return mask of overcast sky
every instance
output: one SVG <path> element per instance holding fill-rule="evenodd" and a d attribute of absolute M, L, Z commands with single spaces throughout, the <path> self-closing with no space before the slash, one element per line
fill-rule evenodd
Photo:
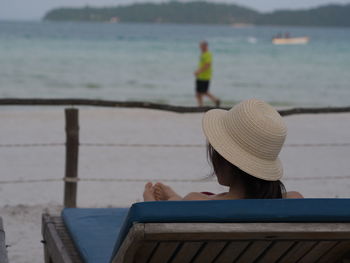
<path fill-rule="evenodd" d="M 47 11 L 55 7 L 70 6 L 83 6 L 87 5 L 96 6 L 113 6 L 121 4 L 127 4 L 145 2 L 164 2 L 164 0 L 0 0 L 0 20 L 38 20 L 42 18 Z M 234 3 L 251 7 L 260 11 L 270 11 L 278 9 L 295 9 L 312 7 L 332 3 L 340 3 L 338 4 L 350 3 L 350 0 L 210 0 L 213 2 L 221 2 Z"/>

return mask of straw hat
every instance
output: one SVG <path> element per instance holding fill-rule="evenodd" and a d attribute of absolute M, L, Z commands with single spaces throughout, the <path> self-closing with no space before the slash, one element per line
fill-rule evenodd
<path fill-rule="evenodd" d="M 204 115 L 202 124 L 204 132 L 209 142 L 217 152 L 230 162 L 252 176 L 269 181 L 275 181 L 281 178 L 283 173 L 282 164 L 278 156 L 286 137 L 287 129 L 285 124 L 282 118 L 274 108 L 265 102 L 255 99 L 252 99 L 241 102 L 228 111 L 219 109 L 210 110 Z"/>

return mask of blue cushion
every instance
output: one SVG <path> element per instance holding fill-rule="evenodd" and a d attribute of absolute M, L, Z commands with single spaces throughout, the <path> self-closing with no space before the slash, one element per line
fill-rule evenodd
<path fill-rule="evenodd" d="M 350 222 L 350 199 L 263 199 L 257 200 L 252 199 L 248 200 L 193 201 L 150 202 L 134 203 L 130 209 L 105 209 L 105 213 L 108 214 L 109 220 L 105 219 L 99 211 L 104 209 L 65 209 L 63 213 L 67 227 L 77 245 L 80 252 L 86 263 L 108 263 L 115 255 L 133 223 L 138 222 L 142 223 L 155 222 Z M 105 234 L 94 234 L 93 238 L 86 235 L 93 230 L 95 232 L 100 232 L 104 231 Z M 88 215 L 89 211 L 96 220 L 90 220 Z M 109 255 L 102 255 L 102 246 L 105 250 Z M 77 215 L 81 213 L 85 214 L 82 217 Z M 94 225 L 99 223 L 99 227 Z M 80 225 L 78 228 L 74 225 Z M 112 234 L 115 235 L 113 240 Z"/>
<path fill-rule="evenodd" d="M 114 246 L 121 226 L 124 221 L 129 209 L 125 208 L 95 208 L 91 209 L 77 208 L 65 208 L 62 212 L 62 216 L 66 226 L 83 260 L 87 263 L 108 263 L 113 251 Z"/>

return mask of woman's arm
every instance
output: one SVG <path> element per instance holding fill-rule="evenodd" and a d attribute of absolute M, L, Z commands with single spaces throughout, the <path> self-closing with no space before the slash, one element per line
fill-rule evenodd
<path fill-rule="evenodd" d="M 169 201 L 190 200 L 207 200 L 211 199 L 207 195 L 197 192 L 192 192 L 183 197 L 178 194 L 169 186 L 159 182 L 154 185 L 154 195 L 156 200 L 159 201 Z"/>
<path fill-rule="evenodd" d="M 285 195 L 285 198 L 290 199 L 297 199 L 304 198 L 302 194 L 296 191 L 291 191 L 289 193 L 288 191 Z"/>
<path fill-rule="evenodd" d="M 207 195 L 202 193 L 196 192 L 192 192 L 188 194 L 181 200 L 188 200 L 186 201 L 195 200 L 213 200 Z"/>

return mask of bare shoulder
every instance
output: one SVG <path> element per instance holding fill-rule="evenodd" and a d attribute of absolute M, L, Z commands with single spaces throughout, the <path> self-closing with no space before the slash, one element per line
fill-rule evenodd
<path fill-rule="evenodd" d="M 192 192 L 188 194 L 182 199 L 185 200 L 210 200 L 209 196 L 198 192 Z"/>
<path fill-rule="evenodd" d="M 304 198 L 302 194 L 299 192 L 295 191 L 291 191 L 286 193 L 286 198 L 289 199 L 297 199 Z"/>

